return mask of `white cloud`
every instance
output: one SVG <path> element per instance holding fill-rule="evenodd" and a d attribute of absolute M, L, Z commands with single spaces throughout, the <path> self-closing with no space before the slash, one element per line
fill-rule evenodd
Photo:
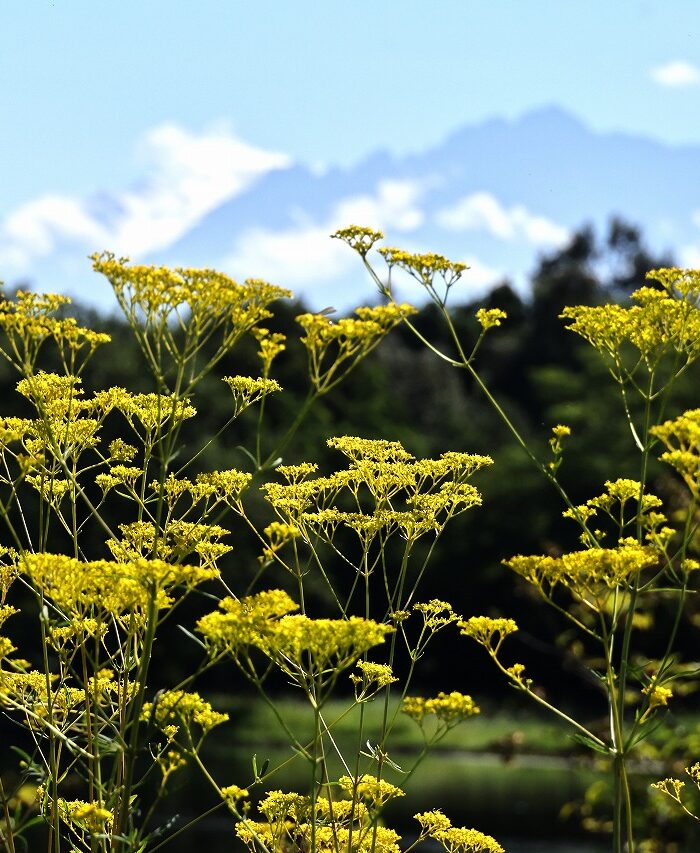
<path fill-rule="evenodd" d="M 150 131 L 140 145 L 147 178 L 136 188 L 110 194 L 106 197 L 108 212 L 104 217 L 95 211 L 94 200 L 52 195 L 48 195 L 28 202 L 11 213 L 0 226 L 0 261 L 14 267 L 27 266 L 33 258 L 49 255 L 64 241 L 79 242 L 89 249 L 109 248 L 119 253 L 137 257 L 168 247 L 198 222 L 207 212 L 246 189 L 259 177 L 269 171 L 288 166 L 290 161 L 285 155 L 261 150 L 242 142 L 224 127 L 215 127 L 201 134 L 192 133 L 173 124 L 165 124 Z"/>
<path fill-rule="evenodd" d="M 700 269 L 700 247 L 692 245 L 688 245 L 680 248 L 680 263 L 681 267 L 695 269 Z"/>
<path fill-rule="evenodd" d="M 483 230 L 505 241 L 523 240 L 534 246 L 557 246 L 566 243 L 570 235 L 568 229 L 545 217 L 532 214 L 525 206 L 516 205 L 506 209 L 493 194 L 486 192 L 477 192 L 464 197 L 454 205 L 437 212 L 435 218 L 437 223 L 445 229 L 454 231 L 471 230 Z"/>
<path fill-rule="evenodd" d="M 357 259 L 347 246 L 339 241 L 330 239 L 332 233 L 342 227 L 352 224 L 359 224 L 378 229 L 408 232 L 417 229 L 424 222 L 424 215 L 418 204 L 430 184 L 424 181 L 404 180 L 386 180 L 378 182 L 375 194 L 349 197 L 338 202 L 327 219 L 321 223 L 302 220 L 296 226 L 280 231 L 261 229 L 251 229 L 240 236 L 222 266 L 236 276 L 242 277 L 253 276 L 266 278 L 282 286 L 298 286 L 336 278 L 357 266 Z"/>
<path fill-rule="evenodd" d="M 700 68 L 684 61 L 672 61 L 651 69 L 650 74 L 651 78 L 658 84 L 667 87 L 678 88 L 700 84 Z"/>

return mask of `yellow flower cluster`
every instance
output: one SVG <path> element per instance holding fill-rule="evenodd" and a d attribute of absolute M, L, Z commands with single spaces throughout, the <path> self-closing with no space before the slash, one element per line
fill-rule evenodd
<path fill-rule="evenodd" d="M 495 618 L 484 616 L 474 616 L 458 623 L 462 635 L 470 637 L 483 646 L 493 655 L 497 654 L 504 639 L 519 629 L 514 619 L 504 618 Z"/>
<path fill-rule="evenodd" d="M 667 778 L 651 784 L 652 789 L 658 790 L 677 802 L 681 803 L 681 795 L 685 786 L 684 782 L 676 778 Z"/>
<path fill-rule="evenodd" d="M 675 352 L 693 362 L 700 354 L 700 311 L 697 306 L 698 284 L 700 272 L 696 270 L 662 269 L 649 271 L 647 278 L 656 280 L 662 288 L 643 287 L 631 294 L 635 304 L 628 308 L 613 304 L 602 306 L 577 306 L 564 309 L 562 317 L 571 321 L 568 327 L 589 342 L 596 349 L 619 366 L 622 348 L 628 344 L 635 348 L 648 369 L 652 369 L 666 353 Z"/>
<path fill-rule="evenodd" d="M 399 842 L 400 838 L 395 831 L 376 824 L 376 815 L 382 804 L 391 798 L 404 795 L 402 791 L 394 786 L 370 776 L 363 776 L 355 782 L 348 777 L 343 777 L 337 785 L 350 797 L 357 786 L 357 794 L 351 799 L 330 800 L 319 795 L 313 802 L 312 797 L 278 791 L 269 792 L 257 806 L 265 821 L 240 820 L 236 826 L 236 833 L 251 851 L 303 851 L 313 849 L 319 853 L 336 853 L 340 848 L 362 853 L 400 853 Z M 241 796 L 239 787 L 232 786 L 236 797 Z"/>
<path fill-rule="evenodd" d="M 691 492 L 696 499 L 700 496 L 700 409 L 686 411 L 678 417 L 651 428 L 650 433 L 658 438 L 667 449 L 660 458 L 678 471 Z"/>
<path fill-rule="evenodd" d="M 358 661 L 356 665 L 359 674 L 352 673 L 349 678 L 355 686 L 355 694 L 357 701 L 363 701 L 373 696 L 380 690 L 399 680 L 394 676 L 390 666 L 386 664 L 379 664 L 367 661 Z"/>
<path fill-rule="evenodd" d="M 599 519 L 601 515 L 615 528 L 618 539 L 625 536 L 623 531 L 640 523 L 643 529 L 649 533 L 649 539 L 656 541 L 672 536 L 675 531 L 665 525 L 666 517 L 657 510 L 663 505 L 661 499 L 651 493 L 644 493 L 640 481 L 622 478 L 614 481 L 606 481 L 604 493 L 589 499 L 586 503 L 563 512 L 563 516 L 587 525 L 591 519 Z M 589 531 L 584 531 L 580 539 L 585 545 L 596 546 L 605 536 L 604 530 L 595 530 L 595 540 Z"/>
<path fill-rule="evenodd" d="M 486 309 L 482 308 L 477 311 L 475 316 L 483 331 L 486 332 L 490 329 L 501 325 L 502 321 L 507 318 L 507 313 L 501 309 L 496 308 L 492 309 Z"/>
<path fill-rule="evenodd" d="M 105 560 L 83 561 L 63 555 L 40 553 L 21 555 L 19 565 L 21 571 L 28 576 L 32 583 L 66 615 L 97 618 L 98 614 L 106 614 L 118 620 L 128 620 L 131 614 L 146 615 L 152 601 L 159 610 L 173 605 L 172 590 L 181 586 L 187 591 L 207 580 L 217 577 L 219 572 L 213 568 L 168 564 L 162 560 L 139 558 L 126 562 Z"/>
<path fill-rule="evenodd" d="M 260 327 L 255 327 L 251 332 L 259 344 L 258 354 L 261 360 L 263 377 L 268 378 L 271 369 L 272 363 L 277 356 L 286 349 L 285 343 L 286 339 L 285 335 L 281 333 L 273 333 L 268 329 Z"/>
<path fill-rule="evenodd" d="M 84 731 L 87 697 L 92 708 L 96 703 L 108 707 L 112 698 L 118 695 L 123 700 L 132 696 L 139 685 L 132 682 L 121 684 L 114 680 L 112 670 L 102 670 L 88 680 L 85 688 L 74 687 L 64 682 L 54 687 L 59 677 L 34 670 L 26 672 L 0 670 L 0 705 L 25 711 L 28 715 L 28 721 L 31 726 L 38 729 L 46 722 L 55 728 Z"/>
<path fill-rule="evenodd" d="M 60 818 L 74 829 L 93 835 L 104 832 L 111 824 L 113 820 L 113 812 L 95 803 L 89 803 L 81 800 L 67 801 L 60 797 L 57 801 L 57 808 Z"/>
<path fill-rule="evenodd" d="M 227 786 L 221 789 L 221 796 L 229 805 L 235 808 L 238 801 L 248 797 L 249 793 L 248 789 L 239 786 L 234 784 L 233 785 Z"/>
<path fill-rule="evenodd" d="M 464 263 L 452 261 L 441 255 L 433 253 L 411 253 L 401 249 L 392 247 L 383 247 L 378 250 L 390 269 L 396 267 L 405 271 L 426 288 L 432 297 L 437 297 L 443 302 L 451 286 L 457 282 L 468 266 Z M 436 287 L 438 278 L 444 288 L 444 294 L 438 294 Z"/>
<path fill-rule="evenodd" d="M 343 241 L 364 258 L 371 249 L 375 243 L 384 238 L 384 234 L 380 231 L 365 227 L 355 225 L 351 225 L 335 232 L 332 237 Z"/>
<path fill-rule="evenodd" d="M 443 724 L 450 728 L 469 717 L 480 713 L 480 709 L 470 696 L 454 691 L 448 694 L 441 692 L 436 697 L 428 699 L 421 697 L 405 697 L 401 710 L 418 724 L 422 725 L 425 717 L 431 715 L 435 717 L 438 722 Z"/>
<path fill-rule="evenodd" d="M 383 806 L 390 800 L 405 796 L 404 792 L 396 786 L 384 780 L 368 774 L 364 774 L 355 779 L 348 776 L 342 776 L 338 781 L 338 785 L 347 796 L 364 801 L 367 805 L 373 809 Z"/>
<path fill-rule="evenodd" d="M 596 599 L 605 595 L 605 591 L 628 586 L 639 572 L 658 564 L 659 557 L 654 548 L 640 545 L 632 539 L 623 539 L 617 548 L 594 548 L 565 554 L 560 557 L 540 556 L 516 556 L 504 561 L 505 565 L 530 582 L 547 598 L 557 585 L 562 585 L 580 597 L 591 596 Z"/>
<path fill-rule="evenodd" d="M 147 437 L 161 431 L 169 421 L 176 425 L 196 415 L 196 410 L 187 399 L 180 399 L 170 394 L 145 393 L 133 394 L 122 388 L 115 387 L 106 390 L 96 392 L 94 396 L 94 404 L 106 412 L 116 409 L 120 411 L 137 434 L 145 433 Z"/>
<path fill-rule="evenodd" d="M 319 393 L 325 393 L 344 378 L 355 365 L 378 345 L 387 334 L 406 317 L 417 312 L 411 305 L 390 303 L 382 306 L 357 308 L 355 312 L 357 318 L 344 318 L 334 321 L 323 314 L 308 313 L 299 315 L 296 319 L 304 331 L 301 341 L 307 350 L 310 376 L 313 385 Z"/>
<path fill-rule="evenodd" d="M 247 408 L 265 397 L 271 393 L 282 390 L 281 386 L 274 380 L 267 378 L 255 378 L 244 376 L 234 376 L 232 377 L 223 377 L 223 381 L 228 385 L 232 393 L 234 402 L 234 416 L 238 416 Z"/>
<path fill-rule="evenodd" d="M 89 638 L 96 637 L 101 640 L 107 634 L 109 626 L 93 618 L 76 618 L 65 626 L 50 626 L 48 640 L 57 651 L 61 651 L 69 647 L 78 647 Z"/>
<path fill-rule="evenodd" d="M 437 631 L 458 620 L 459 616 L 448 602 L 442 601 L 438 599 L 433 599 L 428 602 L 415 604 L 413 609 L 418 612 L 422 613 L 425 627 L 430 631 Z"/>
<path fill-rule="evenodd" d="M 646 687 L 642 688 L 642 692 L 648 697 L 649 706 L 649 710 L 660 707 L 666 707 L 669 701 L 673 696 L 673 691 L 669 688 L 663 686 L 656 683 L 651 683 Z"/>
<path fill-rule="evenodd" d="M 138 522 L 118 525 L 123 537 L 119 540 L 111 539 L 106 543 L 116 560 L 123 562 L 152 556 L 168 562 L 178 563 L 195 553 L 200 559 L 200 565 L 216 570 L 216 561 L 232 550 L 231 546 L 219 542 L 220 538 L 229 534 L 228 530 L 219 526 L 175 520 L 165 524 L 157 538 L 155 525 L 150 522 Z"/>
<path fill-rule="evenodd" d="M 347 619 L 312 619 L 305 615 L 288 615 L 298 607 L 282 590 L 273 590 L 238 600 L 226 597 L 220 604 L 221 611 L 208 614 L 199 620 L 197 627 L 213 653 L 228 652 L 240 663 L 247 655 L 251 646 L 257 648 L 273 661 L 297 683 L 303 686 L 310 680 L 318 680 L 319 685 L 335 678 L 339 672 L 350 666 L 370 648 L 384 642 L 385 635 L 394 629 L 369 619 L 354 616 Z"/>
<path fill-rule="evenodd" d="M 33 369 L 42 344 L 51 338 L 58 347 L 64 361 L 70 362 L 73 367 L 81 368 L 97 347 L 110 341 L 110 335 L 79 327 L 74 318 L 60 318 L 53 315 L 72 301 L 67 297 L 55 294 L 42 294 L 19 290 L 13 300 L 0 298 L 0 326 L 7 335 L 9 348 L 0 350 L 17 369 Z M 83 363 L 76 365 L 76 357 L 80 353 Z"/>
<path fill-rule="evenodd" d="M 301 531 L 294 525 L 277 522 L 273 522 L 264 529 L 263 533 L 269 539 L 269 544 L 263 548 L 263 553 L 259 558 L 259 562 L 266 563 L 274 559 L 275 555 L 288 543 L 301 536 Z"/>
<path fill-rule="evenodd" d="M 248 646 L 259 646 L 269 634 L 273 632 L 276 623 L 281 617 L 298 609 L 298 605 L 282 590 L 268 590 L 240 599 L 229 597 L 223 599 L 219 605 L 220 610 L 203 616 L 197 624 L 197 630 L 203 634 L 212 652 L 226 651 L 238 659 L 239 654 L 246 653 Z"/>
<path fill-rule="evenodd" d="M 142 710 L 142 720 L 154 721 L 157 726 L 162 729 L 175 723 L 181 725 L 189 732 L 195 724 L 201 729 L 204 735 L 216 726 L 228 721 L 230 715 L 214 711 L 210 703 L 205 700 L 196 692 L 188 692 L 181 690 L 170 690 L 159 693 L 153 703 L 145 703 Z"/>
<path fill-rule="evenodd" d="M 428 532 L 440 530 L 447 519 L 481 503 L 480 495 L 474 487 L 464 482 L 471 474 L 493 461 L 488 457 L 456 452 L 445 453 L 436 460 L 416 460 L 397 442 L 345 436 L 328 440 L 328 445 L 342 452 L 350 461 L 350 466 L 327 477 L 310 478 L 315 468 L 306 465 L 281 469 L 287 484 L 267 483 L 262 488 L 281 521 L 294 527 L 307 539 L 318 536 L 330 542 L 339 525 L 352 530 L 358 535 L 365 551 L 376 536 L 398 531 L 411 542 Z M 366 512 L 349 512 L 332 505 L 348 496 L 357 507 L 368 499 L 369 505 Z"/>
<path fill-rule="evenodd" d="M 437 842 L 449 853 L 505 853 L 504 848 L 492 837 L 473 829 L 453 827 L 449 819 L 440 810 L 435 810 L 414 815 L 421 827 L 421 832 L 419 840 L 430 838 Z"/>
<path fill-rule="evenodd" d="M 304 615 L 287 615 L 277 622 L 272 633 L 262 640 L 259 647 L 283 670 L 293 677 L 302 674 L 304 678 L 317 679 L 334 678 L 341 671 L 354 664 L 356 660 L 370 648 L 384 642 L 385 636 L 393 631 L 392 627 L 361 617 L 352 616 L 347 619 L 312 619 Z"/>
<path fill-rule="evenodd" d="M 202 329 L 213 321 L 224 317 L 237 326 L 247 330 L 271 314 L 265 308 L 275 299 L 292 296 L 291 292 L 259 280 L 249 279 L 242 285 L 220 272 L 209 269 L 175 268 L 135 265 L 130 266 L 127 258 L 116 259 L 110 252 L 92 256 L 94 270 L 107 278 L 126 314 L 140 316 L 146 323 L 159 325 L 174 312 L 185 307 L 190 312 L 193 324 Z"/>

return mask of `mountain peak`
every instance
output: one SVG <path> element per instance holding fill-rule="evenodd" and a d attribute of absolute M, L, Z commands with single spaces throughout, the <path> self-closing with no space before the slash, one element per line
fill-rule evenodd
<path fill-rule="evenodd" d="M 522 114 L 519 118 L 515 120 L 514 125 L 527 128 L 535 128 L 549 131 L 554 130 L 558 132 L 587 131 L 588 129 L 583 122 L 570 112 L 554 104 L 539 107 Z"/>

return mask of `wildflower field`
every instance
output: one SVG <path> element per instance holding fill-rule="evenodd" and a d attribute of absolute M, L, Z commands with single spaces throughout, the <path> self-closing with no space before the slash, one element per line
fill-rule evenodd
<path fill-rule="evenodd" d="M 464 263 L 383 246 L 380 232 L 355 225 L 337 232 L 377 290 L 377 303 L 345 317 L 305 312 L 296 317 L 297 341 L 277 329 L 279 306 L 293 294 L 261 280 L 237 282 L 214 270 L 149 268 L 106 254 L 93 256 L 94 271 L 108 279 L 138 349 L 139 386 L 101 385 L 95 366 L 112 345 L 109 332 L 80 325 L 61 295 L 16 291 L 0 303 L 1 351 L 21 412 L 0 418 L 0 511 L 3 527 L 0 570 L 0 703 L 7 722 L 0 791 L 0 839 L 6 850 L 54 853 L 144 853 L 195 844 L 215 816 L 222 850 L 396 853 L 422 847 L 457 853 L 501 853 L 508 845 L 479 826 L 463 826 L 430 792 L 430 756 L 488 713 L 489 691 L 457 661 L 474 659 L 508 689 L 511 704 L 555 721 L 560 754 L 577 757 L 596 778 L 568 811 L 616 853 L 684 850 L 699 814 L 700 740 L 693 725 L 672 740 L 667 724 L 677 705 L 690 712 L 699 674 L 686 640 L 696 623 L 700 484 L 700 415 L 695 368 L 700 352 L 700 271 L 664 267 L 647 271 L 646 281 L 615 302 L 569 306 L 550 320 L 584 343 L 601 383 L 592 393 L 614 395 L 618 425 L 598 424 L 627 445 L 624 467 L 610 454 L 595 490 L 581 497 L 564 476 L 577 448 L 576 426 L 562 419 L 545 424 L 533 440 L 482 370 L 482 356 L 508 325 L 507 307 L 480 306 L 466 324 L 457 321 L 449 300 L 469 275 Z M 513 553 L 505 532 L 495 541 L 500 571 L 535 609 L 538 647 L 553 650 L 556 662 L 544 673 L 528 663 L 533 626 L 524 631 L 499 600 L 478 609 L 442 599 L 439 563 L 444 540 L 463 517 L 490 515 L 481 482 L 499 482 L 499 460 L 483 448 L 464 447 L 460 433 L 436 454 L 424 454 L 392 435 L 370 437 L 361 397 L 343 415 L 343 430 L 329 416 L 320 426 L 325 439 L 303 457 L 294 454 L 299 434 L 375 352 L 401 333 L 410 337 L 434 376 L 463 376 L 508 437 L 509 450 L 543 482 L 555 508 L 539 553 Z M 283 748 L 256 747 L 243 764 L 220 760 L 241 742 L 234 709 L 256 700 Z M 180 816 L 184 778 L 211 797 L 200 815 Z M 394 296 L 401 276 L 422 287 L 422 310 Z M 283 382 L 285 359 L 294 346 L 303 348 L 306 373 Z M 449 638 L 448 685 L 424 691 Z M 405 798 L 420 802 L 409 826 L 394 824 L 395 807 Z M 213 468 L 206 465 L 225 444 L 237 466 Z M 251 375 L 225 372 L 241 350 Z M 562 695 L 562 682 L 581 683 L 581 701 Z M 211 430 L 198 426 L 213 409 L 227 412 Z M 563 524 L 574 534 L 574 547 L 554 541 Z M 478 573 L 461 583 L 478 602 Z M 454 561 L 464 561 L 471 545 L 461 539 Z"/>

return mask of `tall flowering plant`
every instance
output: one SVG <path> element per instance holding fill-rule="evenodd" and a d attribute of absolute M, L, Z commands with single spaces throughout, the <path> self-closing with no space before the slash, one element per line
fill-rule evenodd
<path fill-rule="evenodd" d="M 341 382 L 415 308 L 397 303 L 357 310 L 354 317 L 332 321 L 321 313 L 298 317 L 309 366 L 308 394 L 278 446 L 269 447 L 263 431 L 266 400 L 283 389 L 271 373 L 285 346 L 284 336 L 267 328 L 273 302 L 291 294 L 258 279 L 239 283 L 216 271 L 135 266 L 106 253 L 93 258 L 94 270 L 108 278 L 152 379 L 149 392 L 85 387 L 85 366 L 110 336 L 82 327 L 64 314 L 67 298 L 22 292 L 0 302 L 1 354 L 14 369 L 29 416 L 0 418 L 0 512 L 7 536 L 0 557 L 0 706 L 32 740 L 19 792 L 0 787 L 0 838 L 11 853 L 21 848 L 31 823 L 43 822 L 46 853 L 144 853 L 161 849 L 193 826 L 161 821 L 172 777 L 188 764 L 210 784 L 239 839 L 254 851 L 400 851 L 401 839 L 381 818 L 429 749 L 457 724 L 479 712 L 472 698 L 456 691 L 427 698 L 410 694 L 412 676 L 434 635 L 460 619 L 448 603 L 422 596 L 429 559 L 448 521 L 481 503 L 471 479 L 491 459 L 463 452 L 449 452 L 436 459 L 416 459 L 397 442 L 343 436 L 328 441 L 343 462 L 333 474 L 320 475 L 314 463 L 281 464 L 281 455 L 314 402 Z M 254 768 L 249 779 L 219 779 L 202 754 L 205 739 L 235 737 L 235 724 L 195 689 L 197 677 L 217 666 L 235 666 L 277 714 L 300 761 L 307 767 L 301 792 L 274 790 L 276 767 Z M 232 410 L 220 433 L 252 405 L 259 411 L 241 469 L 202 471 L 196 465 L 213 437 L 208 436 L 183 460 L 183 425 L 197 416 L 197 387 L 238 343 L 252 335 L 258 346 L 260 376 L 223 376 Z M 164 684 L 152 656 L 162 628 L 197 589 L 219 601 L 184 632 L 201 650 L 201 663 L 177 684 Z M 418 813 L 415 844 L 429 840 L 451 851 L 500 853 L 500 843 L 477 830 L 455 827 L 440 811 Z M 307 704 L 314 734 L 305 742 L 287 724 L 266 684 L 277 671 Z M 412 766 L 402 770 L 391 758 L 390 738 L 399 713 L 406 713 L 423 732 L 424 748 Z M 228 536 L 234 527 L 247 528 L 260 546 L 255 587 L 242 590 Z M 346 712 L 358 708 L 357 749 L 347 755 L 338 748 L 328 699 L 345 695 Z M 20 616 L 33 623 L 36 641 L 25 660 L 12 641 L 11 619 L 30 596 Z M 313 613 L 306 585 L 311 574 L 326 587 L 335 613 L 321 617 Z M 382 722 L 377 744 L 366 744 L 365 707 L 379 702 Z M 250 496 L 262 488 L 268 520 L 261 525 L 249 509 Z M 86 533 L 97 530 L 105 546 L 91 554 Z M 33 781 L 35 817 L 21 809 Z M 43 371 L 41 361 L 49 348 L 59 370 Z M 118 437 L 103 441 L 106 424 Z M 68 543 L 60 552 L 50 550 L 56 541 Z"/>
<path fill-rule="evenodd" d="M 396 276 L 401 273 L 419 283 L 436 306 L 449 333 L 450 349 L 442 349 L 425 337 L 408 317 L 406 321 L 418 338 L 442 361 L 469 374 L 523 450 L 561 497 L 564 516 L 579 528 L 580 548 L 572 552 L 506 557 L 503 564 L 528 583 L 572 627 L 577 649 L 589 682 L 597 684 L 607 705 L 607 731 L 597 731 L 585 720 L 574 718 L 547 700 L 521 663 L 508 663 L 506 649 L 519 628 L 513 619 L 475 615 L 458 622 L 461 634 L 483 646 L 504 677 L 524 696 L 565 720 L 580 741 L 609 760 L 613 794 L 610 811 L 614 852 L 635 851 L 635 803 L 631 789 L 629 767 L 641 745 L 653 732 L 676 692 L 683 692 L 696 676 L 695 668 L 681 662 L 675 648 L 687 598 L 696 588 L 700 486 L 700 410 L 694 408 L 671 417 L 675 384 L 700 358 L 700 271 L 671 268 L 652 270 L 647 274 L 648 284 L 633 292 L 629 305 L 571 306 L 561 314 L 569 329 L 592 346 L 604 362 L 619 393 L 631 440 L 638 452 L 638 479 L 616 478 L 601 484 L 602 492 L 577 506 L 558 477 L 571 429 L 562 423 L 551 427 L 548 459 L 531 448 L 480 375 L 478 353 L 485 336 L 507 319 L 504 311 L 496 308 L 476 311 L 476 333 L 470 341 L 461 337 L 446 306 L 450 292 L 467 267 L 436 254 L 416 254 L 396 248 L 378 248 L 386 268 L 379 268 L 370 256 L 382 233 L 353 225 L 334 234 L 356 252 L 387 303 L 395 304 Z M 672 515 L 650 488 L 650 461 L 655 454 L 675 471 L 683 487 Z M 636 650 L 635 640 L 652 623 L 654 612 L 670 603 L 671 613 L 663 646 L 654 660 Z M 684 800 L 684 781 L 671 777 L 653 785 L 695 816 Z M 700 771 L 695 764 L 687 770 L 693 783 L 700 784 Z"/>

